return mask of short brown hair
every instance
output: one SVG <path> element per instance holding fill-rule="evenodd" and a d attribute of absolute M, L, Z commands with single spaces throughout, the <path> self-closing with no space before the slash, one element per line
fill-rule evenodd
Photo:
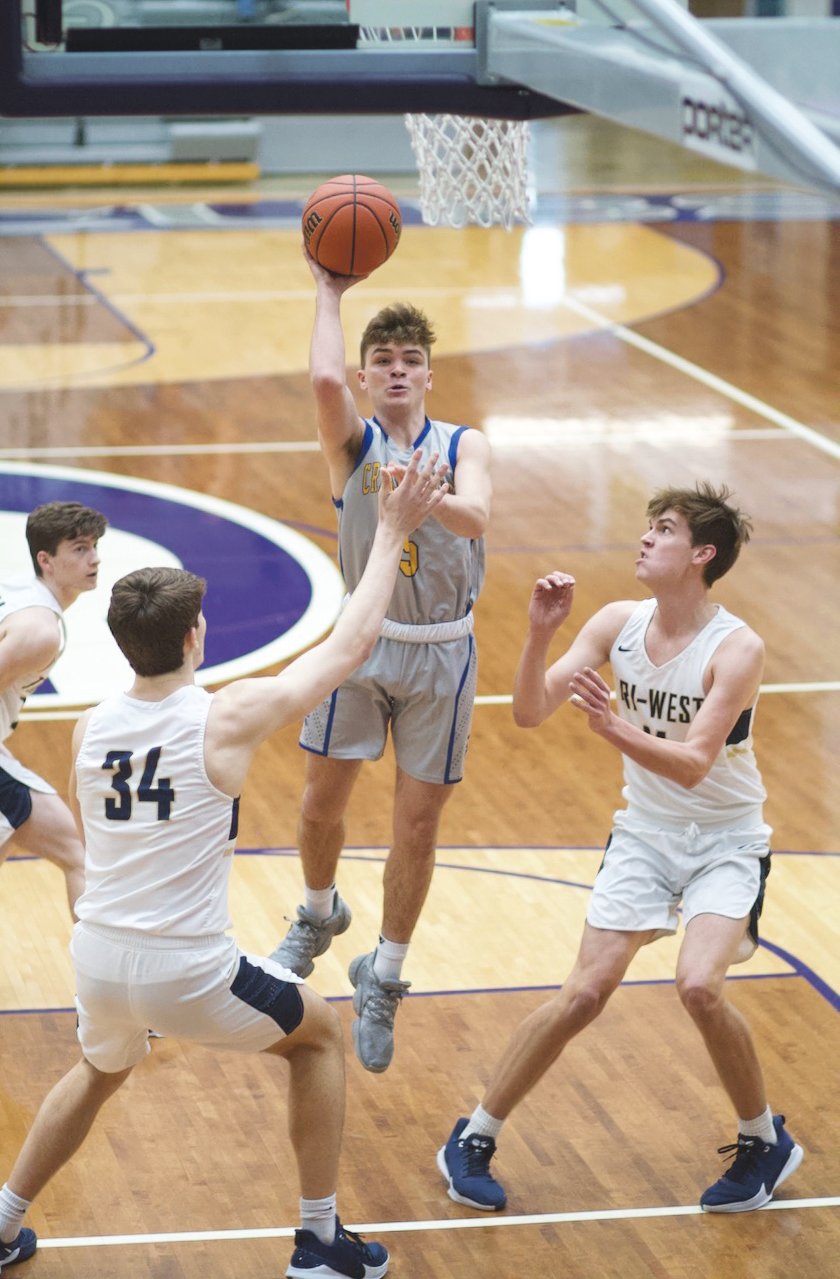
<path fill-rule="evenodd" d="M 361 365 L 364 366 L 367 352 L 373 347 L 395 344 L 402 345 L 415 345 L 423 348 L 430 363 L 431 348 L 436 340 L 436 334 L 430 321 L 420 309 L 410 304 L 398 303 L 380 310 L 369 322 L 362 336 L 360 349 Z"/>
<path fill-rule="evenodd" d="M 35 573 L 39 578 L 43 575 L 36 556 L 42 551 L 55 555 L 61 542 L 84 537 L 92 537 L 98 540 L 105 532 L 108 522 L 104 515 L 77 502 L 54 501 L 39 506 L 28 515 L 26 526 L 26 536 Z"/>
<path fill-rule="evenodd" d="M 159 567 L 136 570 L 119 579 L 113 586 L 107 618 L 111 633 L 136 674 L 147 677 L 166 674 L 179 669 L 184 661 L 184 641 L 188 631 L 197 625 L 206 588 L 206 581 L 182 569 Z"/>
<path fill-rule="evenodd" d="M 669 510 L 674 510 L 684 517 L 690 530 L 692 546 L 711 543 L 717 552 L 704 568 L 704 581 L 708 587 L 730 570 L 737 559 L 742 545 L 748 543 L 752 529 L 752 520 L 729 502 L 732 492 L 724 485 L 717 489 L 708 481 L 698 481 L 693 489 L 665 488 L 654 493 L 647 507 L 648 519 L 655 520 Z"/>

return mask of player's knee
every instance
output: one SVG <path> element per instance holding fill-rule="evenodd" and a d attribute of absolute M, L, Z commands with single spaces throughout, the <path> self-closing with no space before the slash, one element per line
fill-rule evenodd
<path fill-rule="evenodd" d="M 339 1054 L 343 1052 L 343 1036 L 340 1018 L 335 1008 L 319 996 L 313 996 L 313 992 L 307 989 L 304 1004 L 304 1015 L 301 1025 L 302 1036 L 308 1043 Z"/>
<path fill-rule="evenodd" d="M 300 815 L 300 823 L 305 832 L 322 832 L 330 830 L 342 821 L 345 804 L 342 797 L 318 784 L 307 784 L 304 789 Z"/>
<path fill-rule="evenodd" d="M 612 984 L 595 982 L 584 986 L 577 991 L 574 998 L 574 1005 L 579 1016 L 586 1020 L 592 1020 L 599 1015 L 605 1006 L 614 988 Z"/>
<path fill-rule="evenodd" d="M 712 1014 L 719 1005 L 721 991 L 719 983 L 711 980 L 702 974 L 689 972 L 678 975 L 677 982 L 677 991 L 684 1008 L 694 1020 L 702 1020 Z"/>
<path fill-rule="evenodd" d="M 582 975 L 574 981 L 566 984 L 566 1001 L 567 1013 L 577 1026 L 583 1026 L 594 1020 L 602 1011 L 615 988 L 616 984 L 612 979 L 602 974 L 594 972 Z"/>

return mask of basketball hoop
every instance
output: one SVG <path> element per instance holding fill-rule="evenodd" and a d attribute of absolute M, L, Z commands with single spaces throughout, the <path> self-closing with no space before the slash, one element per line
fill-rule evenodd
<path fill-rule="evenodd" d="M 459 228 L 471 223 L 484 227 L 502 225 L 510 230 L 516 222 L 529 223 L 528 170 L 529 125 L 527 120 L 495 120 L 446 114 L 411 114 L 404 116 L 419 174 L 422 221 L 431 226 L 444 225 Z M 472 27 L 364 27 L 360 28 L 360 44 L 393 46 L 404 43 L 425 48 L 474 41 Z"/>
<path fill-rule="evenodd" d="M 424 222 L 432 226 L 443 225 L 462 227 L 469 223 L 482 226 L 503 225 L 510 231 L 515 222 L 529 222 L 527 179 L 528 122 L 464 117 L 445 114 L 437 115 L 411 114 L 404 117 L 419 172 L 421 209 Z"/>

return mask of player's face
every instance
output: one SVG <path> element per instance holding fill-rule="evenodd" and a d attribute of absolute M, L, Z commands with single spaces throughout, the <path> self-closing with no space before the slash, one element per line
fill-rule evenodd
<path fill-rule="evenodd" d="M 698 548 L 692 545 L 690 529 L 684 516 L 673 510 L 667 510 L 651 522 L 647 531 L 641 538 L 640 552 L 636 562 L 636 575 L 639 580 L 651 584 L 664 581 L 677 582 L 689 572 Z"/>
<path fill-rule="evenodd" d="M 412 407 L 422 405 L 426 392 L 431 389 L 432 376 L 425 350 L 421 347 L 412 345 L 387 344 L 370 348 L 365 354 L 365 364 L 359 375 L 360 385 L 369 395 L 375 410 L 393 408 L 403 404 Z"/>
<path fill-rule="evenodd" d="M 80 593 L 93 590 L 97 585 L 100 560 L 98 552 L 98 539 L 92 535 L 71 539 L 65 539 L 60 542 L 55 553 L 41 552 L 38 557 L 44 579 L 59 599 L 74 598 Z"/>
<path fill-rule="evenodd" d="M 196 660 L 194 664 L 194 669 L 198 669 L 203 664 L 205 653 L 205 640 L 207 629 L 207 624 L 202 610 L 199 614 L 196 630 L 197 634 L 197 651 Z"/>

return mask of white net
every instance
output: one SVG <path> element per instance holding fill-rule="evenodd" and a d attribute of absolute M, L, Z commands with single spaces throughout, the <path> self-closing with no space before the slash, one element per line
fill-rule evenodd
<path fill-rule="evenodd" d="M 503 225 L 509 229 L 517 222 L 529 223 L 528 160 L 529 127 L 527 121 L 495 120 L 443 114 L 412 114 L 404 116 L 419 173 L 421 212 L 426 224 L 460 227 L 470 223 L 482 226 Z M 362 26 L 359 35 L 359 46 L 424 49 L 474 42 L 473 28 L 437 26 L 381 27 Z"/>
<path fill-rule="evenodd" d="M 443 114 L 433 115 L 410 115 L 405 118 L 419 172 L 422 216 L 427 224 L 461 227 L 469 223 L 482 226 L 503 225 L 509 230 L 516 222 L 529 222 L 528 170 L 528 148 L 529 130 L 527 121 L 492 120 Z"/>

